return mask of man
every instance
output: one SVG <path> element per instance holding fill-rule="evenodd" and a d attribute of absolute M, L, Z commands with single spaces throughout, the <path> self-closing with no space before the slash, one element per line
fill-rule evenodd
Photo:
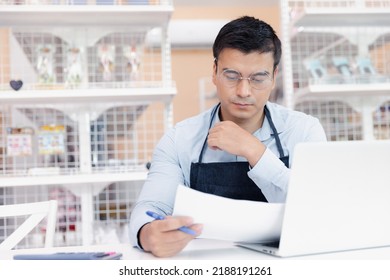
<path fill-rule="evenodd" d="M 317 119 L 299 112 L 293 111 L 268 101 L 275 82 L 281 55 L 281 42 L 270 25 L 255 18 L 245 16 L 227 23 L 220 31 L 215 40 L 213 47 L 213 79 L 220 103 L 213 108 L 199 115 L 180 122 L 163 136 L 155 149 L 149 174 L 133 212 L 130 222 L 130 232 L 133 243 L 148 252 L 161 257 L 171 256 L 181 251 L 195 236 L 177 230 L 184 225 L 200 235 L 203 225 L 193 223 L 191 217 L 171 217 L 177 185 L 182 184 L 200 191 L 230 198 L 272 202 L 285 202 L 290 171 L 289 167 L 295 145 L 300 142 L 311 141 L 326 141 L 324 130 Z M 151 210 L 167 218 L 161 220 L 153 220 L 144 213 Z"/>

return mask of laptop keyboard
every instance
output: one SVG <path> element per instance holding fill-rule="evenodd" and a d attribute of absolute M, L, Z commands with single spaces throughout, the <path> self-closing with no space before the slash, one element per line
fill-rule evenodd
<path fill-rule="evenodd" d="M 262 243 L 262 245 L 270 247 L 279 248 L 279 239 L 278 241 L 274 241 L 270 242 Z"/>

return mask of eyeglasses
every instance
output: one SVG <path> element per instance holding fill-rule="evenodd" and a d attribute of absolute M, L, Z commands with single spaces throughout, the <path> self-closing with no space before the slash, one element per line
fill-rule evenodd
<path fill-rule="evenodd" d="M 267 88 L 271 85 L 273 80 L 267 72 L 260 72 L 251 74 L 250 76 L 246 78 L 242 77 L 241 73 L 235 70 L 229 69 L 224 69 L 218 76 L 220 80 L 225 86 L 230 87 L 237 87 L 241 80 L 248 80 L 248 81 L 250 85 L 253 89 L 262 90 Z"/>

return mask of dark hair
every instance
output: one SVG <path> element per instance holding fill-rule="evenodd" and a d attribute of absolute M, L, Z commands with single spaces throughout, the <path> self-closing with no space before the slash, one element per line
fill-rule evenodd
<path fill-rule="evenodd" d="M 281 49 L 281 43 L 273 28 L 268 24 L 256 18 L 247 16 L 243 16 L 224 25 L 219 32 L 213 44 L 213 54 L 216 64 L 220 53 L 223 49 L 228 48 L 236 49 L 246 54 L 253 52 L 265 53 L 272 52 L 274 60 L 274 71 L 280 62 L 282 50 Z"/>

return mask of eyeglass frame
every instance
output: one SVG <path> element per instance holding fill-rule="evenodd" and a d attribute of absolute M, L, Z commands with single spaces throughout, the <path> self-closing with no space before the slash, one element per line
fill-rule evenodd
<path fill-rule="evenodd" d="M 262 72 L 253 73 L 248 76 L 249 77 L 244 78 L 242 75 L 242 73 L 234 69 L 227 68 L 218 74 L 216 72 L 216 74 L 218 78 L 227 71 L 230 71 L 235 72 L 240 75 L 240 78 L 234 81 L 237 83 L 233 86 L 229 86 L 232 87 L 237 87 L 239 83 L 243 80 L 248 80 L 248 82 L 252 89 L 258 90 L 262 90 L 267 88 L 267 86 L 264 86 L 266 87 L 260 89 L 253 87 L 253 86 L 251 82 L 252 81 L 254 80 L 250 78 L 254 76 L 252 75 L 257 75 L 259 74 L 267 76 L 269 81 L 271 82 L 274 80 L 273 77 L 271 77 L 270 73 L 266 71 Z M 217 58 L 214 58 L 214 62 L 216 67 L 215 71 L 218 72 L 218 62 Z"/>

